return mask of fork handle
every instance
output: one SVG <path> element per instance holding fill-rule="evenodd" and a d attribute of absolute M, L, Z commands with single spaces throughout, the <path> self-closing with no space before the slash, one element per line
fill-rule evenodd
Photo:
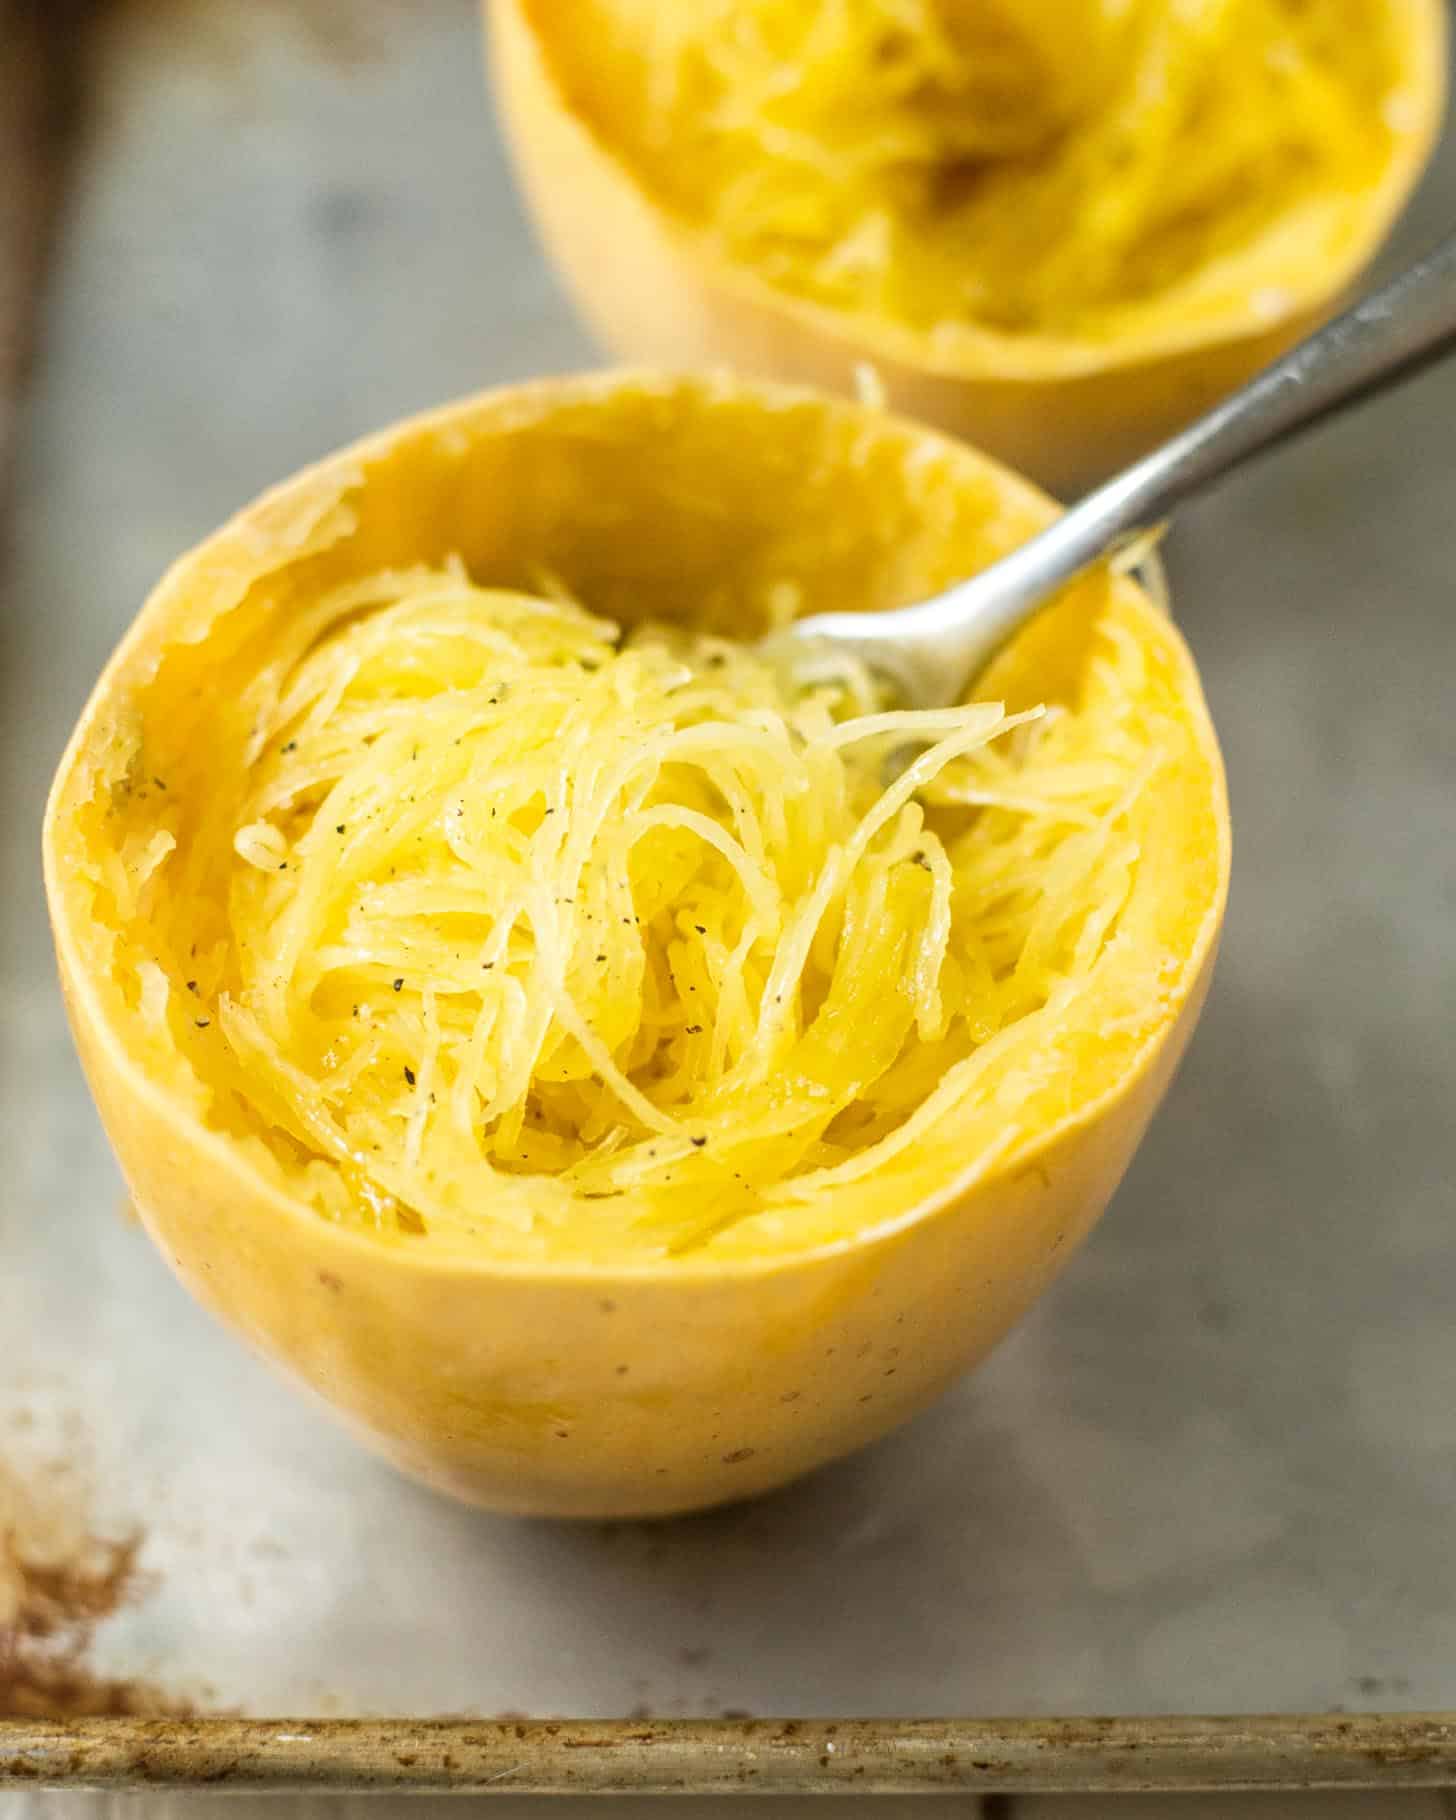
<path fill-rule="evenodd" d="M 882 614 L 823 614 L 799 623 L 798 633 L 830 637 L 894 679 L 909 701 L 930 707 L 952 702 L 1014 632 L 1029 620 L 1066 582 L 1164 521 L 1179 503 L 1215 484 L 1231 471 L 1316 424 L 1415 373 L 1456 348 L 1456 239 L 1453 235 L 1398 277 L 1310 336 L 1160 447 L 1082 499 L 1042 532 L 987 569 L 930 599 Z"/>
<path fill-rule="evenodd" d="M 1149 530 L 1185 499 L 1208 488 L 1233 470 L 1372 395 L 1416 374 L 1456 346 L 1456 234 L 1407 270 L 1311 335 L 1190 426 L 1074 506 L 1056 526 L 1067 529 L 1067 556 L 1079 569 L 1129 535 Z"/>
<path fill-rule="evenodd" d="M 1456 347 L 1456 236 L 1452 236 L 1399 276 L 1311 335 L 1181 432 L 1074 506 L 1047 534 L 1046 543 L 1057 542 L 1061 579 L 1068 579 L 1125 539 L 1158 525 L 1179 503 L 1211 486 L 1255 456 L 1271 450 L 1348 407 L 1415 374 Z"/>

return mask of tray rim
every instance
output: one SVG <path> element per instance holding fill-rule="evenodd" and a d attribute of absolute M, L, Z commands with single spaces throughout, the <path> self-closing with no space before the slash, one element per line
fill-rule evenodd
<path fill-rule="evenodd" d="M 0 1789 L 69 1788 L 580 1795 L 911 1795 L 1329 1789 L 1456 1788 L 1456 1711 L 1373 1714 L 1015 1718 L 648 1720 L 103 1718 L 72 1721 L 0 1720 Z"/>

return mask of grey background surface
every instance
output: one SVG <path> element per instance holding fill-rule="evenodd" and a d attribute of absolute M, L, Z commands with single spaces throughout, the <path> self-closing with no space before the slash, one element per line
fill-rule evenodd
<path fill-rule="evenodd" d="M 1451 1264 L 1456 1203 L 1456 367 L 1323 433 L 1191 512 L 1170 547 L 1176 606 L 1200 657 L 1229 760 L 1238 847 L 1233 905 L 1215 992 L 1188 1062 L 1128 1181 L 1089 1248 L 990 1365 L 919 1422 L 867 1455 L 760 1504 L 667 1527 L 524 1525 L 453 1508 L 377 1466 L 196 1311 L 120 1208 L 121 1187 L 75 1063 L 55 989 L 36 859 L 42 795 L 66 734 L 104 658 L 166 562 L 261 487 L 354 434 L 461 391 L 594 361 L 523 225 L 482 91 L 476 17 L 466 3 L 154 4 L 119 11 L 97 43 L 95 104 L 55 275 L 42 362 L 20 435 L 17 507 L 0 615 L 3 897 L 0 901 L 0 1459 L 75 1462 L 100 1523 L 143 1525 L 150 1594 L 99 1635 L 94 1662 L 249 1712 L 870 1713 L 1456 1707 L 1456 1307 Z M 1408 252 L 1456 218 L 1456 153 L 1448 149 L 1398 239 Z"/>

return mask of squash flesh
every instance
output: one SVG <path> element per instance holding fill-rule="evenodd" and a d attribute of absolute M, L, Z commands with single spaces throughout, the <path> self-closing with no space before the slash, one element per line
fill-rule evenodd
<path fill-rule="evenodd" d="M 747 647 L 719 636 L 646 626 L 629 636 L 571 603 L 478 587 L 458 564 L 367 576 L 335 588 L 294 616 L 251 675 L 235 678 L 245 742 L 191 746 L 124 798 L 105 864 L 139 1019 L 188 1056 L 199 1081 L 322 1216 L 395 1242 L 424 1239 L 496 1257 L 666 1258 L 720 1245 L 790 1240 L 941 1127 L 954 1128 L 965 1161 L 992 1161 L 1015 1127 L 996 1117 L 1028 1047 L 1093 980 L 1135 881 L 1140 850 L 1129 820 L 1162 761 L 1138 640 L 1110 616 L 1097 627 L 1077 702 L 883 713 L 858 675 L 794 691 Z M 887 785 L 885 756 L 910 737 L 930 743 Z M 218 806 L 189 820 L 180 802 Z"/>
<path fill-rule="evenodd" d="M 1035 6 L 1004 0 L 837 0 L 813 7 L 800 0 L 525 0 L 525 9 L 575 111 L 664 207 L 777 288 L 855 316 L 894 321 L 930 338 L 938 359 L 972 361 L 986 340 L 1077 340 L 1114 345 L 1231 320 L 1276 321 L 1307 293 L 1312 275 L 1346 262 L 1406 141 L 1427 131 L 1408 66 L 1414 26 L 1406 0 L 1202 0 L 1174 7 L 1161 0 L 1039 0 Z"/>

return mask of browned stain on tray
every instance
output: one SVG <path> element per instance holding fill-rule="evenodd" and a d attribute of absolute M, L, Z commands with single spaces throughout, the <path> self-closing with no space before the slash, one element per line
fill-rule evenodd
<path fill-rule="evenodd" d="M 0 1718 L 43 1719 L 182 1716 L 189 1708 L 143 1681 L 110 1679 L 93 1672 L 88 1661 L 96 1629 L 144 1589 L 137 1565 L 142 1535 L 101 1536 L 90 1533 L 83 1500 L 73 1477 L 63 1470 L 23 1479 L 0 1462 Z"/>

